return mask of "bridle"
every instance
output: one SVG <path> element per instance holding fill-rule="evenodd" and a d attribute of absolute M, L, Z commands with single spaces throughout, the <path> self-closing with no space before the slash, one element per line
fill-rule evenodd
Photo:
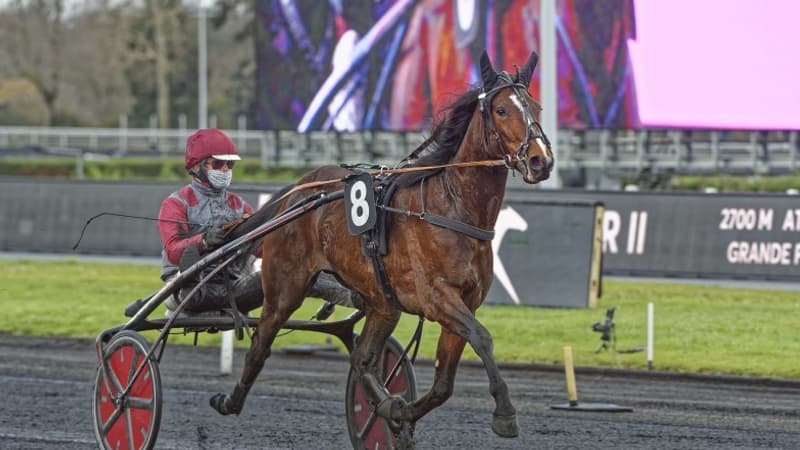
<path fill-rule="evenodd" d="M 490 156 L 503 158 L 506 168 L 516 170 L 515 163 L 527 161 L 529 148 L 532 140 L 540 140 L 540 145 L 544 144 L 543 150 L 550 147 L 550 143 L 541 126 L 530 111 L 529 105 L 521 93 L 527 91 L 528 87 L 521 83 L 514 81 L 508 73 L 504 71 L 498 74 L 498 82 L 487 91 L 482 87 L 478 96 L 479 106 L 483 122 L 483 137 L 485 149 Z M 519 100 L 521 113 L 525 122 L 525 138 L 515 150 L 513 155 L 502 151 L 506 146 L 495 125 L 491 111 L 492 100 L 497 93 L 504 88 L 511 88 Z M 497 142 L 501 150 L 501 155 L 493 154 L 490 143 L 490 133 Z"/>

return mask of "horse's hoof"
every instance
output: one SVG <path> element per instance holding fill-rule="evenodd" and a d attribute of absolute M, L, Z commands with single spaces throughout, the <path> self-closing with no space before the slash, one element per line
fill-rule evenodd
<path fill-rule="evenodd" d="M 494 416 L 493 419 L 492 428 L 493 432 L 499 436 L 509 438 L 517 437 L 519 434 L 519 428 L 516 415 L 510 416 Z"/>
<path fill-rule="evenodd" d="M 228 415 L 236 412 L 232 410 L 230 406 L 231 400 L 230 396 L 225 394 L 219 393 L 210 398 L 210 406 L 218 412 L 223 415 Z"/>

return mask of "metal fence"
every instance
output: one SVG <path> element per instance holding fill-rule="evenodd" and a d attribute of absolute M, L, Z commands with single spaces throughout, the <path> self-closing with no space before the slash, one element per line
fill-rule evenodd
<path fill-rule="evenodd" d="M 747 131 L 650 129 L 636 130 L 561 130 L 557 133 L 559 169 L 595 169 L 610 173 L 671 170 L 677 173 L 780 173 L 798 170 L 798 131 Z M 344 133 L 318 131 L 303 133 L 288 130 L 260 131 L 239 129 L 226 131 L 234 140 L 243 155 L 260 160 L 263 167 L 310 167 L 339 162 L 368 162 L 393 165 L 418 146 L 425 137 L 425 133 L 371 131 Z M 179 129 L 0 127 L 0 156 L 71 156 L 86 159 L 125 157 L 177 157 L 182 155 L 186 140 L 193 130 Z"/>
<path fill-rule="evenodd" d="M 750 174 L 798 171 L 798 131 L 734 131 L 712 130 L 597 130 L 583 131 L 559 130 L 559 164 L 561 168 L 586 168 L 613 171 L 671 170 L 677 173 L 702 173 L 717 172 Z"/>

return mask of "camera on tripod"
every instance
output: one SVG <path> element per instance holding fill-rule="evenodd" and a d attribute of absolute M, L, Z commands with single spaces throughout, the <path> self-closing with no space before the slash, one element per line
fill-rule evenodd
<path fill-rule="evenodd" d="M 611 342 L 612 348 L 615 348 L 616 343 L 616 339 L 614 331 L 615 326 L 614 321 L 615 306 L 607 309 L 604 322 L 595 322 L 592 326 L 593 331 L 601 333 L 601 345 L 593 353 L 597 353 L 602 349 L 609 351 L 609 342 Z"/>

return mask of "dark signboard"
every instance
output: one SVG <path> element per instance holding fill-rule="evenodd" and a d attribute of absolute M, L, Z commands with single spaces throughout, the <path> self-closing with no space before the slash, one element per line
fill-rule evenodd
<path fill-rule="evenodd" d="M 536 191 L 534 198 L 564 199 L 579 198 L 601 200 L 606 206 L 603 222 L 603 274 L 770 279 L 787 279 L 800 280 L 800 197 L 790 195 L 698 194 L 617 192 L 558 192 Z"/>
<path fill-rule="evenodd" d="M 493 242 L 494 258 L 494 280 L 486 301 L 495 304 L 513 304 L 560 307 L 595 307 L 600 293 L 601 243 L 602 205 L 589 201 L 569 201 L 529 199 L 525 200 L 508 200 L 500 213 L 495 228 L 496 234 Z"/>

